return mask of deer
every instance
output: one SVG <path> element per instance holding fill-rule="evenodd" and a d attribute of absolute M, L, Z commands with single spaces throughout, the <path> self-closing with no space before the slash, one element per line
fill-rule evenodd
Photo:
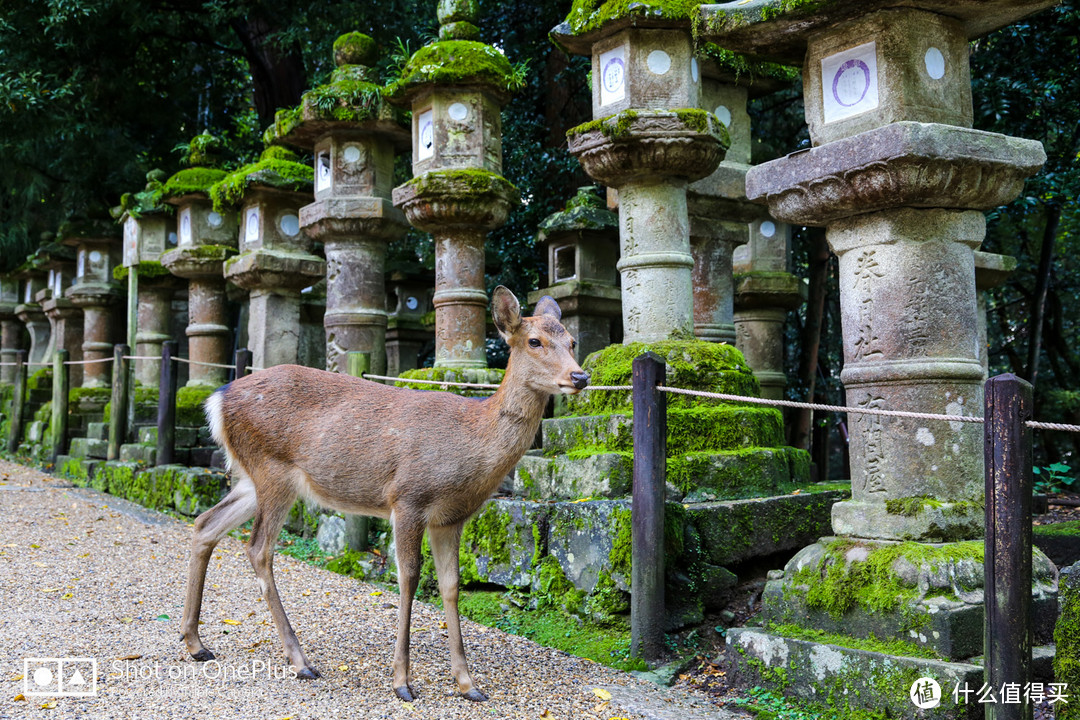
<path fill-rule="evenodd" d="M 496 328 L 511 350 L 504 378 L 494 394 L 484 399 L 391 386 L 337 373 L 293 365 L 279 365 L 248 375 L 216 390 L 204 404 L 213 437 L 224 452 L 232 488 L 219 503 L 198 516 L 194 524 L 180 637 L 194 660 L 204 662 L 216 657 L 201 641 L 198 628 L 207 567 L 216 545 L 228 533 L 254 517 L 246 551 L 293 673 L 302 680 L 321 677 L 302 650 L 286 614 L 272 574 L 275 544 L 292 506 L 299 496 L 336 511 L 388 518 L 393 530 L 400 597 L 392 669 L 393 690 L 402 701 L 415 700 L 409 653 L 411 610 L 420 575 L 422 537 L 428 534 L 445 615 L 452 674 L 462 698 L 480 703 L 489 697 L 473 684 L 467 665 L 459 617 L 459 547 L 464 523 L 492 494 L 533 443 L 549 398 L 555 394 L 576 394 L 587 386 L 589 377 L 574 359 L 575 340 L 561 323 L 561 309 L 549 295 L 538 300 L 533 316 L 523 317 L 518 299 L 503 285 L 493 291 L 491 310 Z"/>

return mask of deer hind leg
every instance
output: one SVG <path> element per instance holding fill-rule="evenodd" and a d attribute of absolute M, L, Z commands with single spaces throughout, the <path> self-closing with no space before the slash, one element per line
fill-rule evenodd
<path fill-rule="evenodd" d="M 413 515 L 399 507 L 395 507 L 391 517 L 395 545 L 399 587 L 399 606 L 397 636 L 393 664 L 393 686 L 397 696 L 408 703 L 418 696 L 411 686 L 410 661 L 409 657 L 411 609 L 420 574 L 422 537 L 425 525 L 423 519 Z"/>
<path fill-rule="evenodd" d="M 440 594 L 442 598 L 446 620 L 451 660 L 451 671 L 463 697 L 474 702 L 486 701 L 489 697 L 474 686 L 468 670 L 459 619 L 458 604 L 460 569 L 459 571 L 459 548 L 462 530 L 462 524 L 441 527 L 429 526 L 429 538 L 436 569 Z"/>
<path fill-rule="evenodd" d="M 196 661 L 208 661 L 214 659 L 213 653 L 203 645 L 198 632 L 198 627 L 207 566 L 216 545 L 226 534 L 251 518 L 256 511 L 256 494 L 251 480 L 239 472 L 234 472 L 234 487 L 219 503 L 199 516 L 195 522 L 188 571 L 184 609 L 181 625 L 182 636 L 188 651 Z"/>
<path fill-rule="evenodd" d="M 290 475 L 297 472 L 283 467 L 276 467 L 265 475 L 266 482 L 261 483 L 259 501 L 247 550 L 247 556 L 255 571 L 259 585 L 270 611 L 288 661 L 299 679 L 315 679 L 322 676 L 306 659 L 285 612 L 273 575 L 273 562 L 275 548 L 280 531 L 297 496 L 295 480 Z"/>

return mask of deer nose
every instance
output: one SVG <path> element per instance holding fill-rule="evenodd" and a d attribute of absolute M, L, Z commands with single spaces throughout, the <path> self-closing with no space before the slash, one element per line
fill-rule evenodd
<path fill-rule="evenodd" d="M 586 372 L 572 372 L 571 377 L 572 383 L 575 388 L 579 390 L 585 388 L 588 384 L 590 377 Z"/>

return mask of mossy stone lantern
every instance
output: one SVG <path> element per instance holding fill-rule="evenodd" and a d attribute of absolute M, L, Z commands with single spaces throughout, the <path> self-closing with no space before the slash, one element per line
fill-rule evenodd
<path fill-rule="evenodd" d="M 0 383 L 7 384 L 13 383 L 15 378 L 15 367 L 8 365 L 15 362 L 18 350 L 22 348 L 22 328 L 16 313 L 16 308 L 19 304 L 19 280 L 12 274 L 0 276 L 0 362 L 4 363 L 0 368 Z"/>
<path fill-rule="evenodd" d="M 413 126 L 413 179 L 393 191 L 394 201 L 414 227 L 434 235 L 436 266 L 436 288 L 434 296 L 436 340 L 435 376 L 443 369 L 486 369 L 485 335 L 488 300 L 484 283 L 485 252 L 484 244 L 487 232 L 505 223 L 510 210 L 518 201 L 517 189 L 502 176 L 501 108 L 522 82 L 502 53 L 478 40 L 476 0 L 444 0 L 439 4 L 440 40 L 417 50 L 407 63 L 400 79 L 391 88 L 394 101 L 411 106 Z"/>
<path fill-rule="evenodd" d="M 419 363 L 419 355 L 433 340 L 431 299 L 433 280 L 430 272 L 418 274 L 399 272 L 393 272 L 389 278 L 390 291 L 387 296 L 388 319 L 387 334 L 387 374 L 396 376 L 405 371 L 417 369 Z"/>
<path fill-rule="evenodd" d="M 28 363 L 38 365 L 45 361 L 50 337 L 50 324 L 37 299 L 38 292 L 47 286 L 47 273 L 38 268 L 30 259 L 14 272 L 14 276 L 18 283 L 18 302 L 13 311 L 25 327 L 30 339 L 30 346 L 27 358 Z"/>
<path fill-rule="evenodd" d="M 813 147 L 749 169 L 746 179 L 747 197 L 765 204 L 776 221 L 824 227 L 830 248 L 837 255 L 844 353 L 842 376 L 847 405 L 865 409 L 973 416 L 983 415 L 983 370 L 980 360 L 975 252 L 985 236 L 985 211 L 1012 200 L 1046 160 L 1040 143 L 972 129 L 968 41 L 1053 4 L 1052 0 L 912 0 L 903 4 L 881 0 L 792 3 L 788 0 L 751 0 L 698 7 L 696 21 L 700 38 L 737 52 L 801 64 L 805 107 Z M 986 593 L 982 576 L 985 515 L 982 424 L 860 414 L 849 418 L 852 498 L 832 506 L 832 531 L 839 539 L 826 538 L 800 551 L 766 588 L 763 614 L 766 623 L 797 623 L 861 637 L 901 635 L 953 662 L 983 654 L 983 610 Z M 889 587 L 923 588 L 905 599 L 890 595 L 891 610 L 858 600 L 830 615 L 813 607 L 814 591 L 833 592 L 824 586 L 806 589 L 805 578 L 856 578 L 899 545 L 904 551 L 869 572 L 878 598 Z M 1036 550 L 1032 594 L 1034 641 L 1045 635 L 1057 606 L 1053 564 Z M 897 716 L 911 714 L 909 699 L 890 689 L 887 696 L 872 692 L 847 697 Z M 729 629 L 728 641 L 759 661 L 761 647 L 776 657 L 777 636 L 749 638 Z M 850 654 L 840 654 L 835 665 L 847 668 Z M 818 676 L 824 687 L 835 681 L 830 673 Z"/>
<path fill-rule="evenodd" d="M 82 353 L 84 361 L 112 359 L 114 345 L 117 341 L 114 306 L 120 302 L 123 292 L 112 272 L 121 259 L 121 239 L 114 223 L 106 220 L 91 219 L 71 221 L 60 228 L 59 239 L 62 244 L 76 248 L 76 270 L 75 281 L 66 291 L 65 296 L 83 312 L 83 336 Z M 111 386 L 112 369 L 108 362 L 95 362 L 84 365 L 81 387 L 98 388 Z"/>
<path fill-rule="evenodd" d="M 186 332 L 189 342 L 189 357 L 191 361 L 187 386 L 219 386 L 226 381 L 226 369 L 197 363 L 227 364 L 230 360 L 231 334 L 226 309 L 226 282 L 222 273 L 224 261 L 236 253 L 237 239 L 235 213 L 214 209 L 209 193 L 210 187 L 225 178 L 226 172 L 215 167 L 217 160 L 215 153 L 220 141 L 205 133 L 192 140 L 187 169 L 181 170 L 168 179 L 162 189 L 162 201 L 176 207 L 177 247 L 167 251 L 161 257 L 161 263 L 174 275 L 188 279 L 188 300 L 189 322 Z"/>
<path fill-rule="evenodd" d="M 279 112 L 274 127 L 275 140 L 314 152 L 314 201 L 299 210 L 300 226 L 308 237 L 323 243 L 326 257 L 326 308 L 324 319 L 327 369 L 334 372 L 346 372 L 345 352 L 358 351 L 371 354 L 371 371 L 379 375 L 386 371 L 385 261 L 388 242 L 399 238 L 409 229 L 404 214 L 391 203 L 395 153 L 409 148 L 409 133 L 402 121 L 403 113 L 386 102 L 374 68 L 377 58 L 374 40 L 360 33 L 348 33 L 338 38 L 334 45 L 335 69 L 329 83 L 306 91 L 298 108 Z"/>
<path fill-rule="evenodd" d="M 563 313 L 562 322 L 578 342 L 574 354 L 580 363 L 586 356 L 611 344 L 612 324 L 621 314 L 621 295 L 617 286 L 618 234 L 618 215 L 607 208 L 594 187 L 581 187 L 564 209 L 549 216 L 540 223 L 536 241 L 546 249 L 549 269 L 548 287 L 529 293 L 529 303 L 535 303 L 545 294 L 557 300 Z"/>
<path fill-rule="evenodd" d="M 50 324 L 50 339 L 46 357 L 50 361 L 57 349 L 64 349 L 69 352 L 68 360 L 83 360 L 84 314 L 64 293 L 74 284 L 76 272 L 75 252 L 72 248 L 50 241 L 45 241 L 32 258 L 38 267 L 48 272 L 46 287 L 38 291 L 37 299 Z M 81 384 L 83 376 L 83 366 L 74 365 L 69 368 L 69 382 L 76 387 Z"/>
<path fill-rule="evenodd" d="M 618 190 L 620 229 L 624 343 L 650 342 L 689 337 L 693 331 L 692 257 L 686 186 L 714 172 L 728 145 L 727 131 L 712 113 L 698 108 L 701 89 L 700 69 L 693 53 L 689 5 L 653 0 L 628 4 L 614 0 L 599 5 L 591 0 L 576 0 L 566 20 L 552 31 L 552 38 L 568 52 L 592 56 L 593 120 L 567 132 L 570 150 L 594 180 Z"/>
<path fill-rule="evenodd" d="M 325 262 L 310 253 L 312 239 L 301 231 L 299 211 L 312 197 L 313 171 L 310 166 L 298 162 L 295 154 L 282 147 L 270 146 L 262 154 L 258 162 L 243 166 L 213 186 L 210 192 L 215 207 L 222 211 L 238 209 L 240 229 L 240 254 L 227 260 L 224 266 L 224 277 L 250 293 L 248 323 L 248 342 L 254 366 L 264 368 L 280 364 L 297 364 L 300 354 L 301 290 L 311 286 L 324 276 Z"/>
<path fill-rule="evenodd" d="M 147 174 L 147 183 L 143 191 L 121 196 L 122 215 L 119 219 L 123 229 L 123 265 L 113 273 L 117 280 L 130 282 L 131 269 L 135 268 L 136 304 L 133 318 L 129 312 L 129 345 L 135 348 L 135 356 L 155 358 L 160 357 L 162 344 L 171 338 L 171 300 L 180 282 L 161 262 L 161 257 L 167 250 L 177 247 L 178 241 L 174 208 L 162 201 L 163 185 L 167 178 L 164 172 L 155 169 Z M 149 388 L 157 388 L 160 380 L 160 359 L 134 360 L 136 384 Z"/>

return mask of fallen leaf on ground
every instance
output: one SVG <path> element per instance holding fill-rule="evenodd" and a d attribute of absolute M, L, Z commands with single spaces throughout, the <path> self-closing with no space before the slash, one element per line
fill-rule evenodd
<path fill-rule="evenodd" d="M 593 691 L 594 695 L 602 700 L 606 701 L 610 701 L 612 697 L 610 692 L 602 688 L 594 688 Z"/>
<path fill-rule="evenodd" d="M 54 700 L 50 700 L 40 705 L 41 709 L 55 709 L 58 703 Z"/>
<path fill-rule="evenodd" d="M 381 591 L 377 590 L 370 593 L 371 596 L 376 597 L 380 596 L 384 593 Z"/>
<path fill-rule="evenodd" d="M 224 624 L 237 626 L 241 625 L 241 621 L 230 619 L 223 619 L 220 621 Z"/>
<path fill-rule="evenodd" d="M 130 654 L 117 658 L 118 660 L 123 661 L 137 660 L 142 658 L 144 656 L 141 654 Z"/>
<path fill-rule="evenodd" d="M 19 694 L 18 694 L 14 697 L 14 701 L 26 701 L 26 700 L 25 696 L 21 693 Z"/>

